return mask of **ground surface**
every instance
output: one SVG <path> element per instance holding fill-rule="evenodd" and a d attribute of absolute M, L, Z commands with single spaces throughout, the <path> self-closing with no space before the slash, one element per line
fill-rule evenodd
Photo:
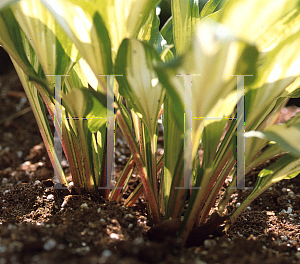
<path fill-rule="evenodd" d="M 220 237 L 209 237 L 201 246 L 181 249 L 173 238 L 159 243 L 149 241 L 146 233 L 151 223 L 147 218 L 146 210 L 141 200 L 131 209 L 90 194 L 72 195 L 67 191 L 47 189 L 52 183 L 46 180 L 53 177 L 53 172 L 32 113 L 21 86 L 14 72 L 10 72 L 0 78 L 0 184 L 0 264 L 11 263 L 88 263 L 191 263 L 195 264 L 214 263 L 300 263 L 300 177 L 284 181 L 274 186 L 252 203 L 249 207 L 238 219 L 228 233 Z M 237 203 L 241 202 L 249 191 L 235 192 L 228 210 L 233 210 Z M 280 118 L 287 118 L 295 112 L 297 108 L 287 108 Z M 125 147 L 118 143 L 118 149 L 123 156 L 128 154 Z M 254 185 L 256 174 L 254 173 L 247 180 L 247 184 Z M 25 109 L 23 114 L 16 118 L 11 117 Z M 124 162 L 121 157 L 118 161 L 118 169 Z"/>

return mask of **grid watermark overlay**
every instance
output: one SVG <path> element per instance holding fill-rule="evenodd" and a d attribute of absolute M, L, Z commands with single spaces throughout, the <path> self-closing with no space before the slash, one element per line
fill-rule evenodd
<path fill-rule="evenodd" d="M 202 187 L 195 187 L 191 186 L 192 170 L 192 143 L 192 124 L 193 120 L 225 120 L 235 120 L 237 123 L 237 144 L 236 149 L 237 155 L 236 166 L 237 170 L 236 175 L 236 187 L 230 187 L 236 189 L 253 189 L 253 187 L 245 187 L 245 140 L 244 136 L 245 128 L 244 91 L 245 82 L 244 78 L 252 75 L 231 75 L 237 77 L 237 113 L 236 117 L 229 118 L 227 117 L 193 117 L 192 106 L 192 81 L 193 77 L 201 77 L 201 74 L 180 74 L 176 77 L 184 77 L 185 94 L 184 101 L 185 108 L 184 115 L 184 187 L 174 187 L 177 189 L 199 189 Z M 115 187 L 113 183 L 115 179 L 115 125 L 114 102 L 114 80 L 115 76 L 124 76 L 122 75 L 98 75 L 107 77 L 107 152 L 106 187 L 98 187 L 98 189 L 123 189 L 123 187 Z M 62 139 L 62 120 L 67 118 L 62 118 L 62 82 L 61 78 L 71 76 L 69 75 L 46 75 L 55 77 L 54 99 L 55 103 L 54 116 L 54 124 L 55 128 L 54 135 L 54 147 L 57 158 L 60 164 L 62 164 L 62 150 L 63 152 L 61 137 Z M 55 171 L 54 178 L 56 189 L 65 189 L 59 181 L 62 177 L 63 173 L 61 166 L 61 171 Z M 96 119 L 83 117 L 81 119 Z M 72 117 L 72 119 L 79 119 L 78 117 Z"/>
<path fill-rule="evenodd" d="M 181 74 L 176 76 L 185 78 L 184 84 L 185 88 L 185 97 L 184 102 L 185 106 L 184 129 L 184 187 L 174 187 L 177 189 L 199 189 L 202 187 L 195 187 L 191 186 L 192 172 L 192 150 L 191 152 L 193 142 L 192 141 L 192 125 L 193 119 L 212 120 L 220 120 L 224 119 L 229 120 L 237 120 L 237 144 L 236 148 L 237 154 L 237 176 L 236 187 L 231 187 L 237 189 L 253 189 L 253 187 L 245 187 L 245 141 L 244 135 L 245 129 L 245 120 L 244 97 L 244 78 L 248 76 L 254 76 L 252 75 L 231 75 L 237 77 L 237 118 L 219 117 L 193 117 L 192 110 L 192 77 L 201 77 L 201 74 Z"/>

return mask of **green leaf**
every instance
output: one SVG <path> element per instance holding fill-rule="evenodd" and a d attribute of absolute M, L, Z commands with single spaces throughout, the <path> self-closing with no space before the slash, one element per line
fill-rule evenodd
<path fill-rule="evenodd" d="M 278 97 L 283 96 L 288 96 L 288 94 L 293 92 L 299 84 L 300 66 L 300 52 L 299 48 L 300 42 L 299 33 L 296 33 L 283 41 L 275 48 L 266 55 L 266 58 L 262 65 L 258 68 L 256 79 L 254 83 L 249 86 L 249 91 L 245 96 L 245 114 L 246 122 L 245 120 L 246 131 L 252 130 L 256 130 L 268 114 L 272 111 L 276 104 Z"/>
<path fill-rule="evenodd" d="M 174 55 L 176 54 L 176 50 L 174 46 L 173 31 L 173 22 L 172 17 L 170 17 L 165 24 L 161 29 L 161 34 L 166 41 L 168 45 L 173 45 L 172 49 L 171 50 Z"/>
<path fill-rule="evenodd" d="M 200 16 L 201 20 L 202 19 L 207 16 L 211 14 L 215 11 L 222 0 L 210 0 L 208 1 L 207 1 L 205 5 L 201 11 Z"/>
<path fill-rule="evenodd" d="M 234 0 L 228 0 L 221 10 L 221 13 L 218 21 L 228 27 L 232 33 L 240 38 L 245 40 L 250 43 L 260 44 L 257 49 L 261 52 L 263 43 L 259 38 L 281 19 L 295 10 L 299 4 L 299 0 L 284 1 L 262 0 L 242 0 L 238 1 Z M 280 37 L 279 32 L 274 31 L 274 37 Z M 273 47 L 264 44 L 264 49 Z M 268 43 L 272 45 L 272 42 Z M 270 30 L 269 35 L 270 37 Z"/>
<path fill-rule="evenodd" d="M 91 89 L 90 90 L 86 89 L 74 88 L 69 94 L 63 95 L 62 100 L 62 105 L 66 107 L 68 111 L 74 117 L 86 118 L 87 125 L 91 132 L 97 132 L 102 126 L 106 124 L 107 118 L 107 112 L 106 108 L 107 104 L 106 96 L 102 94 Z"/>
<path fill-rule="evenodd" d="M 106 76 L 98 76 L 101 75 L 107 75 L 112 74 L 112 66 L 111 45 L 109 35 L 103 20 L 96 9 L 95 2 L 88 2 L 82 1 L 81 4 L 75 0 L 76 4 L 71 3 L 75 1 L 41 0 L 43 4 L 53 15 L 57 22 L 61 27 L 77 48 L 85 59 L 99 81 L 102 92 L 106 92 Z"/>
<path fill-rule="evenodd" d="M 67 182 L 62 168 L 54 149 L 54 141 L 51 129 L 50 128 L 46 112 L 45 111 L 43 101 L 42 101 L 37 89 L 29 80 L 28 77 L 17 63 L 12 59 L 15 68 L 22 84 L 25 92 L 29 101 L 36 120 L 42 136 L 48 154 L 52 164 L 55 172 L 59 179 L 60 183 L 67 185 Z"/>
<path fill-rule="evenodd" d="M 277 124 L 269 127 L 263 131 L 250 131 L 245 133 L 245 137 L 254 137 L 252 136 L 258 137 L 263 139 L 267 139 L 271 141 L 274 141 L 285 150 L 289 151 L 292 154 L 298 157 L 300 157 L 300 147 L 298 143 L 299 141 L 300 143 L 300 115 L 299 113 L 289 122 L 284 124 Z M 291 126 L 290 122 L 293 122 Z"/>
<path fill-rule="evenodd" d="M 0 10 L 13 3 L 18 1 L 20 0 L 2 0 L 0 4 Z"/>
<path fill-rule="evenodd" d="M 204 151 L 203 159 L 202 163 L 204 168 L 211 166 L 214 160 L 216 153 L 217 150 L 220 143 L 220 139 L 222 135 L 224 132 L 225 126 L 228 121 L 228 120 L 224 119 L 226 120 L 219 120 L 216 122 L 211 123 L 205 126 L 204 131 L 203 129 L 202 139 L 203 153 Z M 232 145 L 235 147 L 236 149 L 236 145 Z"/>
<path fill-rule="evenodd" d="M 199 23 L 191 46 L 187 53 L 179 60 L 169 65 L 164 65 L 157 67 L 157 73 L 162 84 L 163 83 L 176 106 L 173 111 L 179 126 L 183 126 L 182 114 L 184 111 L 184 100 L 185 92 L 184 77 L 175 75 L 182 74 L 195 74 L 192 80 L 192 117 L 198 119 L 193 119 L 192 135 L 193 149 L 193 155 L 195 155 L 201 135 L 204 126 L 216 121 L 213 120 L 202 121 L 206 118 L 216 118 L 231 117 L 237 101 L 237 77 L 233 74 L 254 74 L 257 52 L 255 48 L 239 40 L 232 35 L 222 25 L 208 21 L 204 21 Z"/>
<path fill-rule="evenodd" d="M 268 140 L 260 138 L 254 137 L 247 137 L 247 131 L 244 135 L 245 139 L 245 174 L 246 174 L 259 165 L 266 161 L 271 159 L 277 155 L 280 154 L 284 153 L 283 149 L 278 146 L 278 144 L 269 143 L 269 146 L 268 145 Z M 265 150 L 260 154 L 260 153 L 265 146 L 268 146 L 268 148 Z"/>
<path fill-rule="evenodd" d="M 108 30 L 112 45 L 113 50 L 114 58 L 124 38 L 138 37 L 137 36 L 140 30 L 147 20 L 151 11 L 153 10 L 160 1 L 161 0 L 128 0 L 124 1 L 116 0 L 102 0 L 100 6 L 99 3 L 92 3 L 97 8 L 106 24 L 105 24 Z"/>
<path fill-rule="evenodd" d="M 164 46 L 167 42 L 166 41 L 163 37 L 159 30 L 160 20 L 157 14 L 156 13 L 156 9 L 154 9 L 150 14 L 149 18 L 145 24 L 141 29 L 138 35 L 137 39 L 148 43 L 155 48 L 155 49 L 159 54 L 163 51 Z"/>
<path fill-rule="evenodd" d="M 125 39 L 121 45 L 117 56 L 116 65 L 116 72 L 123 74 L 123 77 L 117 77 L 119 84 L 119 91 L 121 95 L 128 99 L 128 102 L 130 106 L 142 119 L 152 136 L 155 133 L 159 111 L 163 102 L 165 92 L 154 70 L 154 65 L 161 61 L 154 49 L 150 46 L 135 39 Z"/>
<path fill-rule="evenodd" d="M 43 71 L 39 63 L 35 52 L 29 42 L 28 38 L 24 34 L 12 11 L 12 9 L 8 7 L 0 11 L 0 29 L 1 27 L 0 36 L 0 42 L 3 47 L 7 52 L 15 61 L 19 65 L 26 75 L 35 80 L 38 80 L 44 89 L 44 93 L 48 95 L 48 98 L 51 98 L 51 92 L 47 84 L 43 83 L 45 79 Z"/>
<path fill-rule="evenodd" d="M 173 27 L 174 41 L 177 55 L 181 55 L 188 49 L 191 40 L 194 34 L 195 28 L 196 23 L 200 20 L 199 9 L 199 1 L 191 0 L 172 0 L 172 9 Z"/>
<path fill-rule="evenodd" d="M 246 199 L 230 217 L 229 221 L 226 223 L 225 230 L 229 228 L 229 227 L 248 205 L 261 194 L 274 184 L 286 178 L 294 177 L 300 173 L 300 159 L 288 154 L 283 155 L 278 161 L 267 168 L 262 170 L 259 174 L 253 191 L 251 193 Z"/>
<path fill-rule="evenodd" d="M 172 23 L 173 21 L 171 16 L 166 22 L 162 28 L 161 29 L 161 33 L 164 38 L 164 39 L 168 42 L 166 43 L 170 45 L 174 43 L 173 36 L 173 23 Z"/>
<path fill-rule="evenodd" d="M 105 31 L 97 35 L 93 29 L 92 25 L 97 27 L 97 25 L 93 25 L 93 20 L 97 12 L 100 15 L 108 33 L 112 48 L 112 57 L 115 58 L 119 47 L 124 38 L 136 37 L 140 29 L 146 21 L 151 10 L 158 4 L 159 0 L 130 0 L 126 1 L 112 0 L 102 0 L 100 5 L 98 1 L 85 1 L 69 0 L 61 1 L 57 0 L 53 1 L 47 0 L 42 0 L 43 4 L 45 4 L 54 15 L 60 24 L 66 31 L 69 36 L 75 34 L 75 36 L 70 38 L 74 41 L 76 38 L 80 42 L 90 43 L 86 47 L 90 46 L 89 53 L 93 50 L 97 51 L 97 38 L 105 39 L 106 35 Z M 105 74 L 105 71 L 95 72 L 95 75 L 101 74 Z M 103 28 L 102 26 L 98 28 L 100 33 Z M 103 52 L 102 56 L 105 60 L 106 55 Z M 69 32 L 70 29 L 74 32 Z M 87 60 L 89 62 L 86 56 L 84 56 Z M 93 70 L 95 69 L 90 65 Z"/>
<path fill-rule="evenodd" d="M 41 64 L 45 74 L 51 74 L 62 75 L 67 74 L 74 64 L 80 57 L 80 56 L 76 47 L 69 39 L 62 29 L 56 22 L 55 20 L 46 8 L 42 5 L 40 1 L 30 0 L 17 2 L 19 3 L 12 6 L 12 10 L 19 24 L 29 41 L 36 53 Z M 50 80 L 51 76 L 47 78 Z"/>
<path fill-rule="evenodd" d="M 298 3 L 298 6 L 293 8 L 294 9 L 290 9 L 288 13 L 281 18 L 272 25 L 265 31 L 260 36 L 256 41 L 257 46 L 259 46 L 261 50 L 266 51 L 273 49 L 277 45 L 282 41 L 291 35 L 299 31 L 300 29 L 300 6 Z"/>
<path fill-rule="evenodd" d="M 174 206 L 179 206 L 181 200 L 177 202 L 176 198 L 181 190 L 174 189 L 179 186 L 180 188 L 183 175 L 183 169 L 180 171 L 178 171 L 180 163 L 183 163 L 183 159 L 182 154 L 184 150 L 183 145 L 184 147 L 183 137 L 184 139 L 184 132 L 183 127 L 179 127 L 177 122 L 173 117 L 173 108 L 174 108 L 172 100 L 170 96 L 166 95 L 164 103 L 163 126 L 164 124 L 164 153 L 165 157 L 164 168 L 164 194 L 165 214 L 166 220 L 173 215 Z M 182 120 L 184 117 L 182 114 Z"/>

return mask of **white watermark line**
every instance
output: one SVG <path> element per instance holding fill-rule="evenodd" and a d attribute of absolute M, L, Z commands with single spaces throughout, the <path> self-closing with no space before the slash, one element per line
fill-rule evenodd
<path fill-rule="evenodd" d="M 199 74 L 179 74 L 175 76 L 185 77 L 185 102 L 184 125 L 184 187 L 174 187 L 177 189 L 183 189 L 196 188 L 191 186 L 190 182 L 192 173 L 192 142 L 191 138 L 192 130 L 192 119 L 217 120 L 227 119 L 230 120 L 237 120 L 237 184 L 236 189 L 248 189 L 245 186 L 245 159 L 244 155 L 245 149 L 245 141 L 244 137 L 245 127 L 244 100 L 244 76 L 254 76 L 252 75 L 231 75 L 233 76 L 237 76 L 237 97 L 238 101 L 237 106 L 237 117 L 192 117 L 192 99 L 191 95 L 192 79 L 193 76 L 202 76 Z M 124 76 L 122 75 L 98 75 L 107 77 L 107 149 L 107 187 L 98 187 L 102 189 L 111 189 L 115 188 L 111 181 L 114 180 L 115 146 L 115 126 L 114 103 L 114 76 Z M 80 117 L 62 118 L 61 91 L 61 76 L 71 76 L 69 75 L 46 75 L 49 76 L 55 76 L 55 93 L 54 98 L 55 102 L 54 117 L 55 132 L 54 133 L 54 149 L 59 162 L 62 163 L 62 144 L 60 138 L 62 135 L 62 120 L 68 120 L 73 119 L 77 120 L 100 119 L 106 119 L 102 117 L 96 117 L 90 118 Z M 55 177 L 61 179 L 63 172 L 61 166 L 61 171 L 55 172 Z"/>
<path fill-rule="evenodd" d="M 244 135 L 245 131 L 245 121 L 244 100 L 244 85 L 245 87 L 244 80 L 245 82 L 244 77 L 247 76 L 254 76 L 252 75 L 231 75 L 237 77 L 237 145 L 236 149 L 237 153 L 237 174 L 236 189 L 245 189 L 245 139 Z"/>
<path fill-rule="evenodd" d="M 192 77 L 194 76 L 199 77 L 202 75 L 198 74 L 178 74 L 177 77 L 184 77 L 185 94 L 184 99 L 185 108 L 184 113 L 184 186 L 182 187 L 175 187 L 175 189 L 187 189 L 194 188 L 191 186 L 192 170 L 192 118 L 192 91 L 191 93 L 192 85 Z"/>
<path fill-rule="evenodd" d="M 61 84 L 61 77 L 64 76 L 71 76 L 69 75 L 52 75 L 48 74 L 45 76 L 54 76 L 55 78 L 54 100 L 55 107 L 54 110 L 54 124 L 55 128 L 54 135 L 54 150 L 56 154 L 58 161 L 60 165 L 62 164 L 62 144 L 61 140 L 62 134 L 62 107 L 61 102 L 62 98 L 61 91 L 62 93 Z M 63 171 L 61 165 L 60 167 L 60 171 L 58 171 L 54 170 L 54 182 L 60 183 L 60 179 L 62 179 Z M 61 186 L 57 188 L 67 188 Z"/>
<path fill-rule="evenodd" d="M 226 119 L 233 120 L 237 120 L 237 118 L 233 117 L 192 117 L 192 119 L 202 119 L 217 120 L 222 120 Z"/>
<path fill-rule="evenodd" d="M 65 117 L 67 118 L 62 118 L 62 120 L 71 120 L 69 119 L 76 120 L 85 120 L 96 119 L 100 119 L 105 120 L 108 118 L 104 117 L 106 118 L 102 117 L 96 117 L 92 118 L 82 117 Z"/>
<path fill-rule="evenodd" d="M 202 76 L 199 74 L 179 74 L 175 76 L 181 76 L 185 77 L 185 102 L 185 118 L 184 122 L 185 126 L 184 137 L 184 187 L 174 187 L 177 189 L 198 189 L 201 187 L 188 187 L 191 185 L 192 167 L 192 145 L 191 136 L 192 128 L 191 124 L 193 119 L 216 120 L 237 120 L 237 149 L 236 147 L 237 155 L 237 182 L 236 189 L 248 189 L 253 187 L 245 187 L 245 141 L 244 135 L 245 129 L 245 123 L 244 100 L 244 76 L 254 76 L 252 75 L 230 75 L 233 76 L 237 76 L 237 118 L 229 117 L 192 117 L 191 86 L 192 88 L 192 76 Z M 190 146 L 190 151 L 186 151 L 188 146 Z M 190 117 L 189 112 L 191 115 Z"/>
<path fill-rule="evenodd" d="M 122 77 L 124 75 L 98 75 L 101 76 L 106 76 L 107 78 L 107 179 L 106 177 L 107 182 L 106 187 L 98 187 L 98 189 L 123 189 L 123 187 L 115 187 L 113 183 L 114 181 L 115 183 L 115 171 L 114 167 L 115 161 L 115 125 L 114 102 L 114 76 L 118 76 Z"/>

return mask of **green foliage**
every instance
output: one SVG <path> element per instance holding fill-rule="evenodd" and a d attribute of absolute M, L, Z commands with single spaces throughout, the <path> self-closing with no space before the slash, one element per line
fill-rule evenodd
<path fill-rule="evenodd" d="M 299 0 L 286 1 L 256 0 L 226 1 L 210 0 L 204 5 L 197 0 L 172 0 L 172 16 L 159 31 L 160 22 L 156 10 L 159 0 L 105 0 L 101 1 L 49 0 L 5 0 L 0 3 L 0 43 L 10 55 L 27 94 L 55 171 L 61 183 L 68 185 L 53 145 L 54 140 L 47 119 L 44 103 L 54 120 L 56 100 L 54 96 L 55 84 L 51 75 L 69 75 L 61 77 L 62 103 L 62 123 L 54 127 L 63 143 L 63 149 L 69 163 L 74 185 L 92 191 L 97 191 L 106 198 L 120 201 L 123 192 L 118 189 L 106 190 L 106 171 L 112 168 L 111 152 L 106 148 L 110 143 L 111 122 L 106 120 L 115 108 L 117 123 L 123 132 L 132 154 L 117 182 L 116 187 L 126 186 L 136 165 L 143 182 L 132 192 L 125 204 L 131 206 L 141 193 L 145 194 L 154 222 L 158 223 L 162 219 L 181 218 L 188 192 L 190 196 L 181 228 L 178 233 L 184 246 L 192 227 L 205 223 L 219 191 L 228 177 L 232 178 L 232 188 L 236 183 L 236 158 L 237 126 L 243 121 L 235 107 L 245 99 L 245 173 L 278 154 L 283 156 L 272 165 L 260 172 L 254 190 L 240 207 L 228 218 L 227 229 L 252 200 L 275 183 L 283 179 L 294 177 L 300 172 L 300 151 L 298 143 L 300 139 L 299 115 L 283 125 L 273 125 L 276 115 L 285 104 L 288 97 L 300 97 L 300 56 L 299 45 L 300 17 Z M 164 156 L 157 161 L 157 122 L 162 112 L 164 131 Z M 223 213 L 233 189 L 228 189 L 219 205 L 219 216 Z M 240 85 L 238 75 L 251 75 L 245 78 L 244 92 L 236 92 Z M 115 105 L 107 105 L 107 99 L 113 100 Z M 119 75 L 115 79 L 106 75 Z"/>

